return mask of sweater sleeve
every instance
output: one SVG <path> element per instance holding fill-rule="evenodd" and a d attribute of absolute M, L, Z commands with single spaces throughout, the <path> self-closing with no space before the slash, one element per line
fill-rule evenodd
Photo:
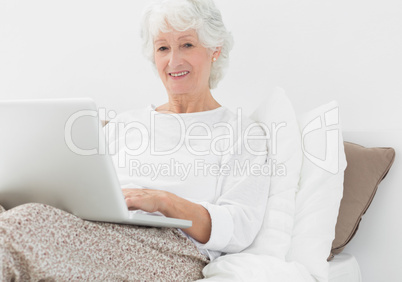
<path fill-rule="evenodd" d="M 222 158 L 221 171 L 221 175 L 218 181 L 218 189 L 220 192 L 215 203 L 201 202 L 199 203 L 208 210 L 211 218 L 211 233 L 209 241 L 204 244 L 197 244 L 200 248 L 228 253 L 240 252 L 252 243 L 261 227 L 267 202 L 270 182 L 270 168 L 268 167 L 267 156 L 266 141 L 258 140 L 251 140 L 247 143 L 253 143 L 253 146 L 245 146 L 244 144 L 233 154 L 226 155 Z M 238 148 L 238 144 L 235 144 L 234 148 Z"/>

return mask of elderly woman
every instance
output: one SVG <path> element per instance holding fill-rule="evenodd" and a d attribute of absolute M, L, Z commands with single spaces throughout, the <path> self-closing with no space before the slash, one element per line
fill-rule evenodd
<path fill-rule="evenodd" d="M 28 204 L 0 213 L 0 273 L 3 280 L 35 280 L 45 279 L 66 280 L 75 279 L 96 280 L 193 280 L 202 278 L 202 269 L 210 261 L 225 253 L 235 253 L 243 250 L 252 243 L 261 226 L 268 195 L 269 181 L 260 172 L 266 161 L 266 142 L 263 130 L 248 119 L 235 114 L 219 104 L 212 95 L 210 89 L 216 87 L 227 64 L 232 41 L 212 0 L 166 0 L 153 3 L 144 11 L 142 33 L 145 54 L 154 65 L 166 89 L 169 102 L 156 107 L 152 105 L 143 109 L 137 109 L 120 114 L 104 128 L 109 140 L 109 151 L 113 157 L 128 209 L 149 212 L 157 212 L 169 217 L 192 220 L 192 227 L 183 230 L 172 228 L 155 228 L 91 222 L 85 221 L 65 212 L 46 205 Z M 118 129 L 125 128 L 134 129 L 130 125 L 140 125 L 145 131 Z"/>

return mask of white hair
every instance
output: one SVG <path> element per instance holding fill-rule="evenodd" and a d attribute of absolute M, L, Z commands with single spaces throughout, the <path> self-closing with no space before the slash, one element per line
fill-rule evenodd
<path fill-rule="evenodd" d="M 141 36 L 143 41 L 143 51 L 145 56 L 155 65 L 154 54 L 154 38 L 161 32 L 169 32 L 171 28 L 178 31 L 185 31 L 189 29 L 193 29 L 197 32 L 200 42 L 204 47 L 214 51 L 221 46 L 221 53 L 218 60 L 212 64 L 209 80 L 209 86 L 211 89 L 216 87 L 219 81 L 223 78 L 224 70 L 228 66 L 229 53 L 233 45 L 232 35 L 227 31 L 222 19 L 221 13 L 217 8 L 212 0 L 161 0 L 154 1 L 143 11 Z"/>

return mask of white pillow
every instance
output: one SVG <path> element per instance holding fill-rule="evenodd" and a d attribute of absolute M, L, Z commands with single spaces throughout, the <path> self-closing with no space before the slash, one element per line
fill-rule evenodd
<path fill-rule="evenodd" d="M 290 247 L 294 218 L 295 204 L 295 195 L 299 180 L 302 160 L 302 156 L 299 127 L 293 108 L 284 91 L 280 88 L 276 88 L 256 110 L 251 116 L 252 119 L 259 122 L 270 133 L 270 139 L 268 142 L 268 156 L 269 166 L 272 170 L 273 174 L 270 181 L 270 186 L 269 197 L 265 213 L 263 224 L 253 243 L 242 253 L 261 254 L 269 255 L 284 260 L 287 253 Z"/>
<path fill-rule="evenodd" d="M 330 253 L 332 242 L 335 236 L 335 227 L 343 191 L 344 171 L 346 167 L 346 160 L 343 145 L 343 141 L 339 115 L 339 108 L 337 102 L 333 101 L 309 112 L 300 117 L 299 123 L 302 136 L 303 162 L 299 185 L 299 190 L 296 197 L 296 214 L 291 246 L 287 257 L 287 261 L 294 261 L 303 264 L 312 276 L 319 281 L 328 281 L 328 264 L 327 259 Z"/>
<path fill-rule="evenodd" d="M 335 226 L 343 190 L 343 176 L 346 165 L 339 115 L 338 103 L 334 102 L 321 106 L 303 115 L 299 120 L 299 125 L 295 126 L 296 119 L 293 113 L 292 107 L 283 90 L 277 89 L 256 111 L 252 116 L 255 120 L 263 121 L 268 125 L 286 120 L 287 124 L 284 131 L 279 131 L 278 140 L 281 144 L 275 157 L 278 163 L 285 163 L 288 169 L 288 173 L 286 177 L 281 178 L 277 176 L 271 178 L 271 188 L 263 226 L 252 245 L 240 254 L 225 255 L 215 260 L 204 268 L 203 273 L 208 281 L 231 281 L 238 280 L 263 281 L 312 281 L 313 277 L 319 281 L 328 281 L 328 264 L 326 260 L 330 252 L 332 241 L 335 235 Z M 284 263 L 283 255 L 291 243 L 289 252 Z M 294 209 L 296 211 L 293 232 L 292 230 Z M 295 189 L 298 189 L 295 209 Z M 301 157 L 303 157 L 303 164 L 300 172 Z M 303 137 L 301 145 L 300 141 L 300 130 Z"/>

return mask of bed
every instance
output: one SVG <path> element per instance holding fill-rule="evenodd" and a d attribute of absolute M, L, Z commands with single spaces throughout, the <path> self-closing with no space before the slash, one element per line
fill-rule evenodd
<path fill-rule="evenodd" d="M 355 257 L 347 253 L 342 253 L 336 256 L 335 256 L 333 260 L 329 263 L 329 282 L 358 282 L 362 281 L 361 273 L 359 265 Z"/>

